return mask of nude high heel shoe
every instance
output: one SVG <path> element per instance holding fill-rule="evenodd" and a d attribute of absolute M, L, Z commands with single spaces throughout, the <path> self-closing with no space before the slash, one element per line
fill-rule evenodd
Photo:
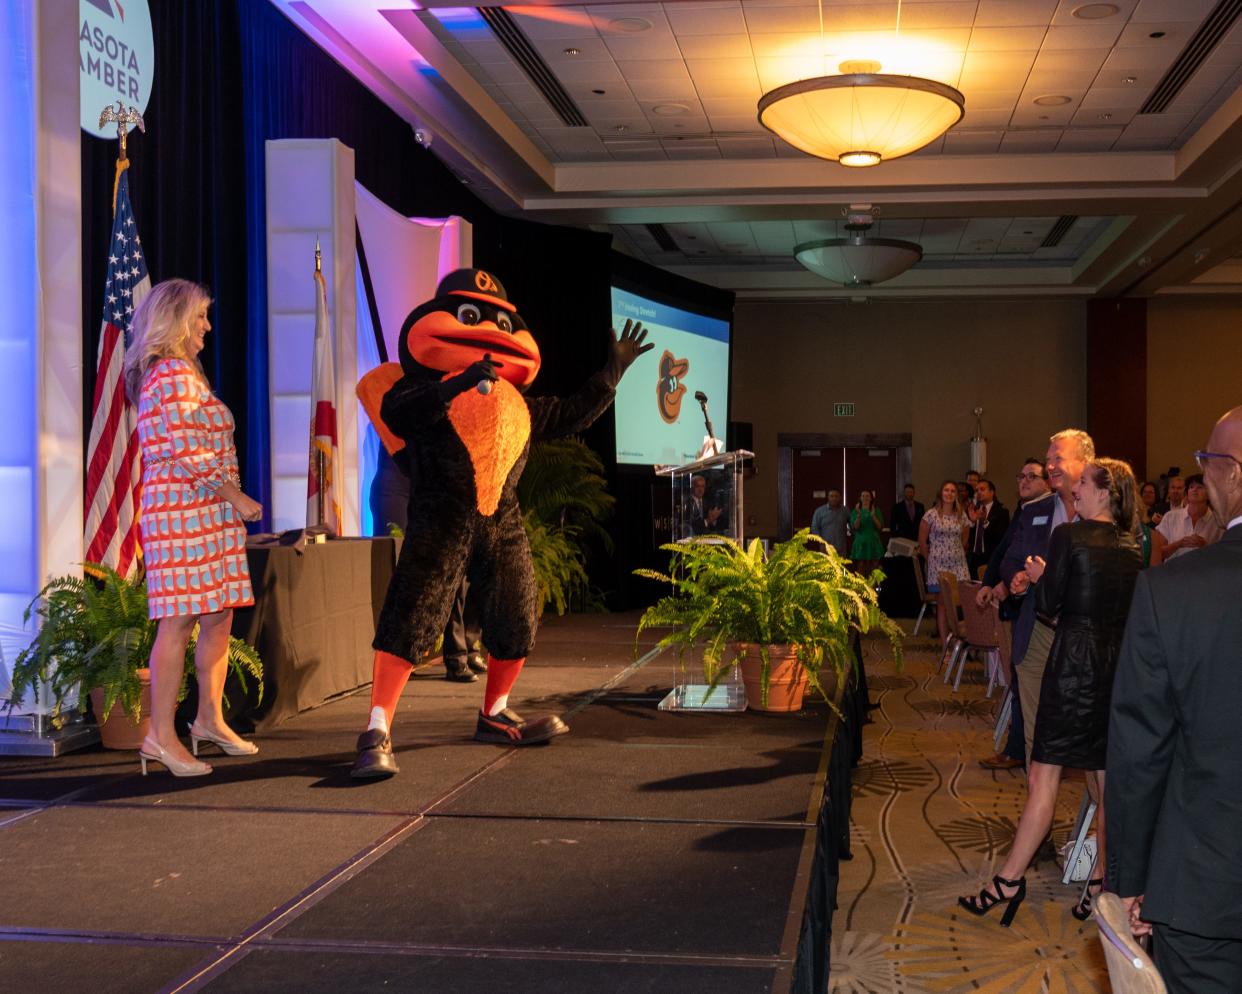
<path fill-rule="evenodd" d="M 197 757 L 200 742 L 210 742 L 222 750 L 227 756 L 238 756 L 255 755 L 260 751 L 257 744 L 249 741 L 237 744 L 227 740 L 217 738 L 204 730 L 195 722 L 190 727 L 190 734 L 193 754 Z"/>
<path fill-rule="evenodd" d="M 147 761 L 158 762 L 164 765 L 174 777 L 191 777 L 207 775 L 213 771 L 209 764 L 196 760 L 188 762 L 176 759 L 158 743 L 147 737 L 143 741 L 139 754 L 143 777 L 147 775 Z"/>

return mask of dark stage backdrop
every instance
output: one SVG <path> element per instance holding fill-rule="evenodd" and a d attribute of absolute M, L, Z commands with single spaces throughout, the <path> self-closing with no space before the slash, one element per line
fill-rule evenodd
<path fill-rule="evenodd" d="M 337 138 L 355 151 L 356 179 L 395 210 L 410 216 L 459 215 L 472 222 L 475 263 L 498 274 L 540 343 L 544 364 L 532 394 L 568 392 L 603 364 L 610 316 L 611 236 L 538 224 L 498 215 L 475 197 L 439 160 L 415 142 L 412 128 L 306 37 L 266 0 L 162 0 L 151 8 L 156 57 L 155 84 L 146 116 L 147 132 L 130 137 L 132 198 L 153 282 L 178 275 L 205 283 L 214 294 L 213 325 L 203 359 L 210 380 L 237 418 L 237 440 L 245 490 L 267 506 L 269 490 L 264 141 L 282 138 Z M 85 378 L 86 420 L 93 392 L 116 143 L 82 135 Z M 626 513 L 614 557 L 593 563 L 592 578 L 616 607 L 630 602 L 631 545 L 644 534 L 650 547 L 650 528 Z M 616 490 L 612 418 L 609 414 L 585 438 L 604 459 Z M 623 481 L 617 498 L 626 503 L 636 488 Z"/>

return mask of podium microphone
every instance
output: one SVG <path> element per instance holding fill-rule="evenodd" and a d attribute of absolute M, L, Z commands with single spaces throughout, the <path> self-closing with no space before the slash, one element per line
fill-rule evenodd
<path fill-rule="evenodd" d="M 703 412 L 707 437 L 711 442 L 713 453 L 719 454 L 718 450 L 713 427 L 707 412 L 707 395 L 701 390 L 695 392 L 694 397 L 701 405 Z"/>

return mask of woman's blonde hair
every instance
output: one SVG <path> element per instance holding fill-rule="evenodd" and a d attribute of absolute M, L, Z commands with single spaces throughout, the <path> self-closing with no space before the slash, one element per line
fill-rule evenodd
<path fill-rule="evenodd" d="M 934 506 L 938 513 L 944 514 L 943 507 L 943 498 L 942 498 L 944 487 L 951 484 L 955 489 L 955 496 L 952 509 L 952 516 L 965 516 L 965 511 L 962 505 L 960 489 L 958 482 L 951 479 L 946 479 L 942 483 L 937 492 L 936 500 Z"/>
<path fill-rule="evenodd" d="M 126 350 L 124 361 L 124 374 L 126 393 L 132 403 L 137 405 L 143 378 L 149 367 L 162 358 L 179 357 L 192 363 L 203 373 L 197 357 L 187 354 L 187 344 L 192 334 L 192 323 L 200 307 L 213 301 L 209 291 L 200 284 L 185 279 L 170 279 L 155 285 L 135 310 L 131 325 L 131 340 Z"/>

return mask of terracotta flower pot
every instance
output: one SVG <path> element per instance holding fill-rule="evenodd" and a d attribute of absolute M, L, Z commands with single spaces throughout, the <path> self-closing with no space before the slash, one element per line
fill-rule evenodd
<path fill-rule="evenodd" d="M 134 751 L 139 749 L 150 728 L 151 703 L 150 672 L 148 668 L 139 668 L 137 673 L 142 684 L 140 721 L 136 724 L 120 707 L 118 702 L 107 716 L 103 716 L 104 693 L 102 688 L 93 688 L 90 692 L 92 708 L 98 722 L 103 748 Z"/>
<path fill-rule="evenodd" d="M 738 646 L 744 653 L 739 664 L 746 689 L 748 707 L 757 710 L 780 712 L 799 711 L 802 707 L 804 693 L 808 682 L 806 674 L 796 656 L 796 647 L 788 645 L 772 645 L 768 647 L 770 664 L 769 689 L 767 703 L 763 704 L 762 687 L 762 661 L 759 645 L 743 644 Z"/>

